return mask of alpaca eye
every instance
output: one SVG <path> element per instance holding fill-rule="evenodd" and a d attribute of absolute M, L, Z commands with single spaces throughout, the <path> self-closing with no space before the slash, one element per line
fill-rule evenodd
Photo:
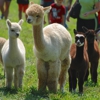
<path fill-rule="evenodd" d="M 41 16 L 38 15 L 35 17 L 39 18 Z"/>
<path fill-rule="evenodd" d="M 13 31 L 15 30 L 11 29 L 12 32 L 15 32 Z"/>

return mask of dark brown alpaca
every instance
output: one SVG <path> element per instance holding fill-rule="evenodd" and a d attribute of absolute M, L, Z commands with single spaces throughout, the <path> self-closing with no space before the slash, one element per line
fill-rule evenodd
<path fill-rule="evenodd" d="M 91 79 L 94 83 L 97 83 L 97 70 L 99 62 L 99 58 L 100 54 L 99 47 L 97 41 L 95 40 L 97 31 L 98 31 L 98 29 L 96 30 L 92 30 L 85 28 L 87 27 L 82 27 L 85 33 L 86 39 L 87 37 L 87 42 L 88 50 L 87 50 L 89 58 L 90 65 Z"/>
<path fill-rule="evenodd" d="M 87 46 L 86 42 L 85 37 L 82 33 L 78 32 L 75 30 L 74 29 L 75 38 L 75 42 L 76 43 L 72 44 L 70 53 L 71 55 L 72 60 L 71 65 L 69 69 L 69 90 L 70 92 L 75 91 L 77 83 L 77 78 L 78 80 L 79 93 L 82 94 L 83 92 L 83 88 L 84 80 L 87 79 L 88 74 L 87 70 L 88 72 L 89 65 L 89 61 L 87 51 Z"/>

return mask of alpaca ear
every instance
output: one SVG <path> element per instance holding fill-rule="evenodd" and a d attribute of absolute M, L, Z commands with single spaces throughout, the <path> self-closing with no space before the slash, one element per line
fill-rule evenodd
<path fill-rule="evenodd" d="M 97 34 L 100 33 L 100 28 L 99 28 L 95 30 L 96 35 Z"/>
<path fill-rule="evenodd" d="M 17 23 L 21 26 L 24 21 L 22 18 L 21 20 Z"/>
<path fill-rule="evenodd" d="M 77 34 L 77 30 L 73 29 L 75 30 L 73 30 L 75 35 Z"/>
<path fill-rule="evenodd" d="M 11 22 L 8 18 L 6 21 L 6 23 L 8 28 L 11 27 Z"/>
<path fill-rule="evenodd" d="M 87 35 L 88 29 L 84 26 L 82 26 L 82 28 L 84 32 L 84 36 L 87 37 Z"/>
<path fill-rule="evenodd" d="M 31 1 L 29 4 L 29 6 L 35 3 Z"/>
<path fill-rule="evenodd" d="M 86 32 L 89 30 L 84 26 L 82 26 L 83 31 Z"/>
<path fill-rule="evenodd" d="M 43 7 L 43 9 L 45 13 L 49 13 L 51 9 L 51 6 L 47 6 L 49 7 Z"/>

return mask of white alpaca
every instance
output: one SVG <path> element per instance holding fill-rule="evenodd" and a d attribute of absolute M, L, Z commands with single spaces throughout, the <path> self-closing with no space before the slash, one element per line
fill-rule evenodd
<path fill-rule="evenodd" d="M 12 83 L 13 79 L 14 76 L 14 87 L 17 88 L 22 87 L 22 82 L 24 73 L 25 63 L 25 48 L 23 44 L 19 38 L 18 38 L 20 34 L 21 29 L 21 25 L 23 21 L 24 20 L 20 20 L 17 24 L 16 22 L 11 22 L 8 18 L 6 22 L 6 23 L 8 27 L 9 38 L 5 43 L 1 51 L 2 56 L 3 64 L 5 70 L 6 80 L 6 86 L 7 88 L 11 88 Z M 13 76 L 13 72 L 14 70 L 14 74 Z"/>
<path fill-rule="evenodd" d="M 6 39 L 2 37 L 0 37 L 0 60 L 2 64 L 2 61 L 1 50 L 3 46 L 6 41 Z"/>
<path fill-rule="evenodd" d="M 69 53 L 72 39 L 70 33 L 61 25 L 56 23 L 49 25 L 44 28 L 43 27 L 44 12 L 50 11 L 51 7 L 43 7 L 37 4 L 34 4 L 32 2 L 26 12 L 27 16 L 28 16 L 27 21 L 29 23 L 33 25 L 33 29 L 34 45 L 34 52 L 37 58 L 37 64 L 38 80 L 39 78 L 38 85 L 38 90 L 43 90 L 43 92 L 46 88 L 47 85 L 49 89 L 52 92 L 57 92 L 57 86 L 59 80 L 59 82 L 61 91 L 63 92 L 64 90 L 64 88 L 66 77 L 67 72 L 70 65 L 71 59 L 70 60 L 70 55 Z"/>

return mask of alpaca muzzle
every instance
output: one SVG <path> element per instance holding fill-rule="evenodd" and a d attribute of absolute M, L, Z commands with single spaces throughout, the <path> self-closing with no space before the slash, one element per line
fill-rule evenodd
<path fill-rule="evenodd" d="M 19 37 L 19 33 L 16 33 L 16 37 Z"/>

